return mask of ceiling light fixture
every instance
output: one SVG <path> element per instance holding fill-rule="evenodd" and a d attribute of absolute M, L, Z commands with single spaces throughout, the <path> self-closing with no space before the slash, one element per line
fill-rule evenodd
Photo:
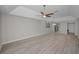
<path fill-rule="evenodd" d="M 45 14 L 43 17 L 46 18 Z"/>
<path fill-rule="evenodd" d="M 56 25 L 56 23 L 55 23 L 51 25 Z"/>
<path fill-rule="evenodd" d="M 44 18 L 48 17 L 52 17 L 50 16 L 53 15 L 57 12 L 57 10 L 54 12 L 50 13 L 46 13 L 46 5 L 43 5 L 44 11 L 40 12 L 41 14 Z"/>

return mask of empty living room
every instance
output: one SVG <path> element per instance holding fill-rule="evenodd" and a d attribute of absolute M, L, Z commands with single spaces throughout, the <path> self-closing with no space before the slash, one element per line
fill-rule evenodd
<path fill-rule="evenodd" d="M 0 5 L 0 54 L 79 54 L 79 5 Z"/>

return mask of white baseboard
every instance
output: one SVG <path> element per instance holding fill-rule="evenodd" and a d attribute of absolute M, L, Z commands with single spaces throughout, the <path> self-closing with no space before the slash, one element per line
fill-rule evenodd
<path fill-rule="evenodd" d="M 43 34 L 38 34 L 29 36 L 27 37 L 23 37 L 19 39 L 9 41 L 5 42 L 2 42 L 2 45 L 7 44 L 13 42 L 19 41 L 20 40 L 27 39 L 33 37 L 43 35 L 47 33 L 41 33 Z"/>

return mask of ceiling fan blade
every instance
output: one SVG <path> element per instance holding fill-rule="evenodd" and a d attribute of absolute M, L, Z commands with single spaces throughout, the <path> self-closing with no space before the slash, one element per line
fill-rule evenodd
<path fill-rule="evenodd" d="M 55 13 L 50 13 L 45 15 L 49 16 L 47 15 L 53 15 Z"/>
<path fill-rule="evenodd" d="M 46 15 L 46 17 L 50 17 L 52 16 Z"/>
<path fill-rule="evenodd" d="M 45 13 L 41 12 L 42 15 L 45 15 L 43 14 Z"/>
<path fill-rule="evenodd" d="M 58 13 L 57 9 L 54 13 L 45 14 L 48 15 L 52 15 L 56 13 L 57 11 Z"/>

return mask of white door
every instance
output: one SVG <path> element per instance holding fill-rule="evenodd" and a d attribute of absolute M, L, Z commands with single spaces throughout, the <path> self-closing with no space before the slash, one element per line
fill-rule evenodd
<path fill-rule="evenodd" d="M 53 23 L 51 27 L 52 28 L 52 32 L 54 32 L 55 31 Z"/>
<path fill-rule="evenodd" d="M 71 33 L 75 33 L 75 25 L 76 24 L 72 23 L 68 25 L 69 31 Z"/>

